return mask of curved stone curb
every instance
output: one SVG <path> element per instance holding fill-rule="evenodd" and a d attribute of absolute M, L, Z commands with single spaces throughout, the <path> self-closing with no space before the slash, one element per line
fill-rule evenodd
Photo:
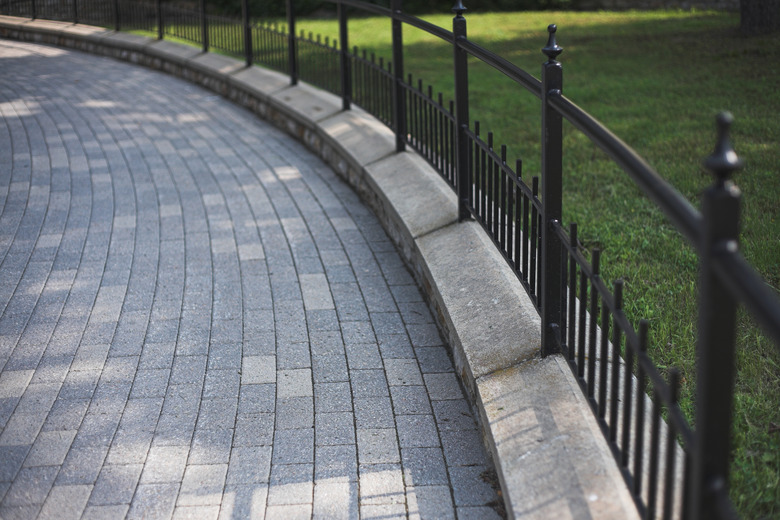
<path fill-rule="evenodd" d="M 395 153 L 395 137 L 388 128 L 360 109 L 342 111 L 340 98 L 306 85 L 290 86 L 287 76 L 254 66 L 247 68 L 238 60 L 173 43 L 87 26 L 0 16 L 0 37 L 58 45 L 129 61 L 174 74 L 206 87 L 242 105 L 301 140 L 347 180 L 376 213 L 417 278 L 452 349 L 453 359 L 481 418 L 485 443 L 496 465 L 509 516 L 526 519 L 575 518 L 621 519 L 638 518 L 636 509 L 605 441 L 565 361 L 558 356 L 539 359 L 540 318 L 522 287 L 481 227 L 475 222 L 457 222 L 457 197 L 440 176 L 420 157 L 412 152 Z"/>

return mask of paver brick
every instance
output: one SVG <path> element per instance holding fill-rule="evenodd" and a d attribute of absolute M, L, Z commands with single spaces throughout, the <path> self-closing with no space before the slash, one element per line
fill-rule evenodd
<path fill-rule="evenodd" d="M 273 464 L 271 471 L 271 477 L 268 495 L 268 502 L 269 506 L 281 505 L 304 504 L 311 504 L 314 484 L 312 477 L 313 471 L 313 464 Z"/>
<path fill-rule="evenodd" d="M 105 465 L 101 471 L 89 497 L 89 504 L 94 505 L 106 505 L 129 504 L 131 501 L 137 484 L 143 469 L 143 464 L 132 464 L 126 465 Z"/>
<path fill-rule="evenodd" d="M 52 431 L 44 431 L 39 434 L 28 455 L 24 463 L 25 466 L 61 466 L 76 435 L 76 430 L 54 430 Z"/>
<path fill-rule="evenodd" d="M 331 519 L 358 520 L 359 516 L 357 483 L 348 481 L 341 482 L 339 481 L 317 481 L 314 486 L 313 509 L 313 519 Z"/>
<path fill-rule="evenodd" d="M 228 464 L 211 464 L 209 465 L 188 465 L 178 495 L 177 506 L 183 506 L 221 505 L 222 494 L 228 469 Z"/>
<path fill-rule="evenodd" d="M 364 505 L 393 504 L 405 504 L 406 500 L 401 468 L 400 464 L 361 464 L 359 470 L 360 505 L 362 510 Z"/>
<path fill-rule="evenodd" d="M 308 428 L 306 429 L 300 429 L 280 430 L 276 435 L 273 442 L 273 454 L 272 463 L 275 465 L 292 464 L 313 464 L 314 460 L 314 428 Z"/>
<path fill-rule="evenodd" d="M 262 446 L 258 447 L 233 447 L 227 475 L 227 483 L 232 485 L 245 484 L 256 484 L 269 482 L 272 448 L 269 446 Z"/>
<path fill-rule="evenodd" d="M 85 511 L 85 507 L 92 491 L 92 486 L 87 485 L 65 486 L 54 485 L 51 490 L 39 513 L 38 518 L 42 520 L 74 520 L 87 517 L 86 515 L 82 516 Z"/>
<path fill-rule="evenodd" d="M 399 443 L 402 448 L 409 447 L 439 447 L 440 443 L 433 415 L 397 415 L 395 417 Z"/>
<path fill-rule="evenodd" d="M 409 512 L 409 518 L 420 519 L 428 518 L 445 519 L 455 519 L 456 517 L 453 509 L 451 492 L 448 486 L 415 486 L 407 490 L 407 500 Z"/>
<path fill-rule="evenodd" d="M 355 419 L 352 413 L 346 412 L 334 412 L 332 413 L 319 413 L 315 414 L 315 441 L 317 446 L 355 444 Z"/>
<path fill-rule="evenodd" d="M 379 464 L 396 463 L 400 462 L 400 458 L 395 429 L 374 429 L 357 429 L 358 453 L 361 464 Z"/>

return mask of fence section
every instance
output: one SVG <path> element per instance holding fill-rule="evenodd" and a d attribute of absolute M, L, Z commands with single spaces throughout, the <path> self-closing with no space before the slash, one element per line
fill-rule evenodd
<path fill-rule="evenodd" d="M 460 219 L 473 218 L 480 222 L 530 295 L 542 317 L 542 354 L 563 353 L 589 403 L 644 518 L 736 519 L 728 494 L 728 467 L 734 376 L 735 307 L 741 303 L 780 346 L 780 301 L 739 254 L 737 246 L 739 194 L 728 178 L 741 165 L 729 142 L 730 117 L 719 117 L 717 145 L 705 164 L 716 180 L 704 194 L 701 214 L 626 145 L 562 94 L 563 76 L 554 24 L 549 27 L 541 81 L 466 38 L 465 7 L 457 0 L 452 32 L 402 13 L 401 0 L 392 0 L 390 9 L 356 0 L 327 0 L 338 6 L 339 40 L 296 32 L 293 0 L 287 0 L 287 26 L 252 20 L 245 0 L 240 18 L 208 14 L 204 0 L 196 8 L 161 2 L 137 2 L 126 0 L 0 0 L 0 14 L 76 21 L 117 28 L 157 30 L 158 38 L 174 37 L 230 54 L 289 74 L 293 85 L 299 78 L 342 97 L 345 110 L 355 102 L 395 131 L 398 152 L 409 146 L 423 156 L 458 194 Z M 587 258 L 578 240 L 576 223 L 565 228 L 561 219 L 562 122 L 568 121 L 618 164 L 694 246 L 701 260 L 700 278 L 696 432 L 689 426 L 678 405 L 679 375 L 672 369 L 666 382 L 647 354 L 647 321 L 635 330 L 623 311 L 622 282 L 608 288 L 600 277 L 600 252 L 594 249 Z M 494 143 L 493 135 L 481 136 L 479 123 L 469 121 L 468 57 L 485 62 L 540 99 L 542 124 L 542 170 L 527 184 L 521 160 L 507 162 L 506 146 Z M 419 28 L 453 45 L 455 101 L 447 101 L 421 80 L 403 74 L 403 25 Z M 392 19 L 393 61 L 348 46 L 347 8 Z"/>

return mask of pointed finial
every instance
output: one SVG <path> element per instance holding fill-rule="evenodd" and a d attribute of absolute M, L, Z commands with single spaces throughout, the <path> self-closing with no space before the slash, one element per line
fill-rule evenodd
<path fill-rule="evenodd" d="M 462 0 L 456 0 L 455 4 L 452 8 L 451 10 L 460 18 L 467 9 L 464 5 L 463 6 Z"/>
<path fill-rule="evenodd" d="M 707 170 L 716 177 L 719 185 L 721 185 L 731 177 L 732 173 L 742 168 L 743 162 L 737 155 L 732 146 L 730 139 L 730 128 L 734 119 L 732 115 L 728 112 L 721 112 L 716 118 L 718 130 L 718 136 L 714 151 L 704 160 L 704 165 Z"/>
<path fill-rule="evenodd" d="M 554 61 L 561 52 L 563 52 L 563 47 L 558 46 L 555 35 L 558 27 L 554 24 L 550 24 L 547 29 L 549 34 L 547 45 L 542 50 L 544 54 L 548 57 L 550 61 Z"/>

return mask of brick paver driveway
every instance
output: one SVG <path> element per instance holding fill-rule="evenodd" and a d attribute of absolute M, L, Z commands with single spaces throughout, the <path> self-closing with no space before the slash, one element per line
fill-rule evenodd
<path fill-rule="evenodd" d="M 211 93 L 165 75 L 107 59 L 31 44 L 0 41 L 0 518 L 396 518 L 495 518 L 489 504 L 498 501 L 478 430 L 431 315 L 411 277 L 375 218 L 329 168 L 288 137 Z"/>

